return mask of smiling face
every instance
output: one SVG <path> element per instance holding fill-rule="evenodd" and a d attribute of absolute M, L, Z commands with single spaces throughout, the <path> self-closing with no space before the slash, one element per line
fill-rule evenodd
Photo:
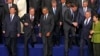
<path fill-rule="evenodd" d="M 91 18 L 91 12 L 87 12 L 86 11 L 85 16 L 87 20 L 90 16 Z"/>

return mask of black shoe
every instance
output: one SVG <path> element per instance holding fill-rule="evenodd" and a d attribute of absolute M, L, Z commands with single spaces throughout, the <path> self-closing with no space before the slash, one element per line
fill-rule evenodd
<path fill-rule="evenodd" d="M 31 47 L 34 48 L 34 43 L 31 43 Z"/>

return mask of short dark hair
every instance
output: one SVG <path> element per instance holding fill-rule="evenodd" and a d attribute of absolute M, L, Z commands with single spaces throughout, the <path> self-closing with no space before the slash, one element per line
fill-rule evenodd
<path fill-rule="evenodd" d="M 44 7 L 41 9 L 47 9 L 48 11 L 48 7 Z"/>
<path fill-rule="evenodd" d="M 13 6 L 11 6 L 10 9 L 14 8 L 15 10 L 17 9 Z"/>
<path fill-rule="evenodd" d="M 96 13 L 92 16 L 95 16 L 97 18 L 100 16 Z"/>
<path fill-rule="evenodd" d="M 56 0 L 52 0 L 51 3 L 57 3 Z"/>
<path fill-rule="evenodd" d="M 34 7 L 30 7 L 29 10 L 34 9 L 35 11 L 35 8 Z"/>
<path fill-rule="evenodd" d="M 74 7 L 78 7 L 77 3 L 71 3 L 71 5 L 69 6 Z"/>

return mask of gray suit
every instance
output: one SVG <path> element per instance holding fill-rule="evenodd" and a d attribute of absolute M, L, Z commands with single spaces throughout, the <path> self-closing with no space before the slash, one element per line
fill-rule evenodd
<path fill-rule="evenodd" d="M 63 20 L 63 26 L 65 38 L 64 40 L 65 42 L 65 50 L 64 48 L 65 52 L 65 56 L 68 56 L 68 44 L 69 38 L 68 40 L 69 34 L 70 31 L 72 35 L 72 39 L 75 35 L 75 31 L 74 33 L 75 29 L 75 28 L 72 23 L 77 20 L 71 15 L 71 13 L 70 9 L 67 9 L 65 12 Z"/>
<path fill-rule="evenodd" d="M 38 32 L 42 33 L 43 44 L 44 48 L 43 46 L 44 50 L 44 56 L 48 56 L 52 55 L 52 38 L 51 37 L 54 26 L 54 19 L 52 15 L 48 14 L 47 18 L 48 19 L 44 20 L 44 15 L 41 16 L 40 23 L 40 31 Z M 51 34 L 48 38 L 46 35 L 49 31 Z"/>
<path fill-rule="evenodd" d="M 79 7 L 78 13 L 79 13 L 77 17 L 78 21 L 79 25 L 80 24 L 84 21 L 85 15 L 84 14 L 83 7 L 81 7 L 80 9 Z M 92 11 L 91 8 L 87 7 L 87 11 Z"/>

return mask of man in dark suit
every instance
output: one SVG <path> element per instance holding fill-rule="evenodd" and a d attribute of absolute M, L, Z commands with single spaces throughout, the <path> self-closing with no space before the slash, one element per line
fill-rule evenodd
<path fill-rule="evenodd" d="M 88 52 L 89 50 L 88 55 L 89 56 L 90 56 L 94 53 L 92 53 L 91 40 L 89 39 L 90 31 L 92 28 L 92 22 L 91 11 L 87 11 L 86 13 L 85 11 L 85 19 L 81 26 L 81 31 L 80 38 L 81 36 L 80 43 L 80 56 L 84 56 L 84 47 L 86 43 L 88 46 Z"/>
<path fill-rule="evenodd" d="M 0 7 L 4 7 L 2 6 L 7 2 L 4 0 L 0 0 Z"/>
<path fill-rule="evenodd" d="M 77 26 L 76 18 L 74 18 L 75 16 L 74 12 L 77 10 L 77 5 L 75 4 L 71 4 L 71 6 L 69 10 L 68 8 L 65 12 L 63 20 L 63 26 L 65 38 L 64 39 L 65 43 L 64 44 L 65 50 L 64 48 L 65 53 L 64 51 L 65 55 L 66 56 L 68 56 L 68 45 L 69 37 L 68 39 L 69 36 L 69 32 L 71 32 L 71 36 L 73 36 L 70 38 L 73 38 L 74 41 L 75 33 L 75 29 Z M 71 40 L 71 41 L 72 41 L 73 40 Z"/>
<path fill-rule="evenodd" d="M 92 9 L 88 7 L 88 1 L 84 1 L 83 4 L 83 6 L 78 9 L 78 13 L 79 13 L 77 17 L 78 19 L 78 24 L 79 24 L 84 21 L 85 17 L 85 12 L 87 11 L 91 11 L 92 13 Z"/>
<path fill-rule="evenodd" d="M 4 15 L 9 14 L 9 11 L 10 7 L 15 7 L 17 16 L 18 14 L 18 8 L 16 4 L 13 4 L 13 0 L 7 0 L 7 3 L 5 4 L 3 10 L 4 8 Z"/>
<path fill-rule="evenodd" d="M 25 47 L 25 56 L 29 56 L 29 52 L 28 49 L 29 51 L 28 47 L 28 43 L 31 37 L 31 44 L 33 48 L 36 41 L 36 39 L 34 31 L 34 27 L 37 23 L 37 19 L 35 17 L 35 9 L 34 8 L 30 8 L 29 10 L 29 14 L 25 14 L 22 18 L 21 20 L 24 26 L 24 34 L 25 40 L 24 41 L 25 45 L 24 43 Z"/>
<path fill-rule="evenodd" d="M 40 19 L 41 13 L 41 1 L 43 0 L 28 0 L 29 2 L 29 7 L 31 7 L 35 8 L 35 14 L 37 19 Z"/>
<path fill-rule="evenodd" d="M 51 6 L 51 1 L 53 0 L 42 0 L 41 6 L 42 8 L 45 7 L 49 8 L 50 10 Z"/>
<path fill-rule="evenodd" d="M 54 19 L 53 15 L 50 14 L 48 9 L 49 8 L 45 7 L 42 9 L 43 15 L 41 16 L 40 23 L 40 28 L 39 33 L 40 31 L 39 36 L 42 37 L 43 41 L 43 47 L 44 55 L 42 56 L 52 56 L 52 36 L 51 38 L 54 26 Z"/>
<path fill-rule="evenodd" d="M 0 0 L 0 43 L 2 43 L 2 25 L 3 13 L 3 6 L 5 3 L 5 1 L 4 0 Z"/>
<path fill-rule="evenodd" d="M 89 1 L 88 0 L 76 0 L 77 4 L 78 2 L 79 7 L 82 7 L 83 6 L 83 2 L 85 1 Z"/>
<path fill-rule="evenodd" d="M 4 20 L 3 23 L 2 29 L 3 33 L 6 38 L 5 39 L 5 44 L 9 53 L 9 56 L 16 56 L 16 52 L 17 52 L 16 48 L 17 42 L 17 37 L 21 36 L 20 35 L 20 21 L 19 17 L 15 14 L 16 12 L 15 8 L 13 7 L 11 7 L 10 10 L 10 14 L 8 14 L 6 15 Z"/>
<path fill-rule="evenodd" d="M 57 2 L 56 1 L 52 1 L 52 8 L 50 9 L 50 13 L 54 16 L 54 20 L 55 24 L 53 32 L 53 44 L 56 45 L 56 44 L 59 45 L 60 37 L 60 32 L 59 34 L 60 30 L 60 22 L 59 24 L 60 20 L 60 11 L 58 5 L 57 7 Z"/>
<path fill-rule="evenodd" d="M 93 10 L 93 13 L 97 12 L 97 9 L 99 0 L 88 0 L 89 7 Z"/>

